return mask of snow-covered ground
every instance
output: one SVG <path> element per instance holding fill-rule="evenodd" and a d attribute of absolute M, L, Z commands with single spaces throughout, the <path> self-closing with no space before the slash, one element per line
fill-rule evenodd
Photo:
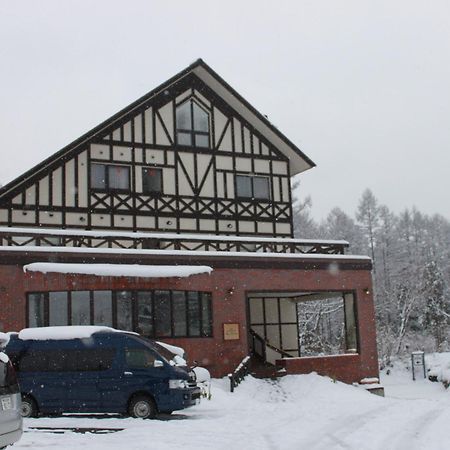
<path fill-rule="evenodd" d="M 233 449 L 250 450 L 278 449 L 287 450 L 350 449 L 361 450 L 422 449 L 427 450 L 450 449 L 450 391 L 446 391 L 441 383 L 432 383 L 423 379 L 412 382 L 411 372 L 398 362 L 389 375 L 381 374 L 387 397 L 383 398 L 368 393 L 364 390 L 343 384 L 312 374 L 285 377 L 278 382 L 260 380 L 249 377 L 231 394 L 228 390 L 228 380 L 213 380 L 212 399 L 185 411 L 156 420 L 143 420 L 113 417 L 107 418 L 71 417 L 34 419 L 25 421 L 25 434 L 13 449 L 40 449 L 139 450 L 144 449 L 169 450 Z M 76 433 L 63 428 L 98 428 L 123 430 L 102 434 Z M 56 433 L 44 428 L 59 428 Z"/>

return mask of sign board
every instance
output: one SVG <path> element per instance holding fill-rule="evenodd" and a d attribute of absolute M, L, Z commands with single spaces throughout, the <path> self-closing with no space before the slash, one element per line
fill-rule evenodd
<path fill-rule="evenodd" d="M 239 335 L 239 324 L 235 323 L 225 323 L 227 324 L 223 324 L 224 334 L 224 340 L 239 340 L 240 336 Z"/>
<path fill-rule="evenodd" d="M 416 376 L 416 370 L 417 372 L 418 373 L 423 373 L 423 377 L 426 378 L 425 356 L 425 353 L 421 351 L 416 351 L 411 353 L 411 359 L 412 373 L 413 379 L 415 382 Z"/>

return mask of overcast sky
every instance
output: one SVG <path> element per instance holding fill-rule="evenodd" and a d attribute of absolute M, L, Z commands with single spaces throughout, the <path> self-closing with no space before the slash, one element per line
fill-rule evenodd
<path fill-rule="evenodd" d="M 0 0 L 0 183 L 5 184 L 201 57 L 315 162 L 317 167 L 302 174 L 301 196 L 312 195 L 314 218 L 321 219 L 336 205 L 353 215 L 362 191 L 369 186 L 378 199 L 396 212 L 414 206 L 426 214 L 440 213 L 450 220 L 450 2 L 446 0 L 417 1 L 411 0 L 345 1 L 327 0 L 265 1 L 233 0 L 221 1 L 54 0 Z"/>

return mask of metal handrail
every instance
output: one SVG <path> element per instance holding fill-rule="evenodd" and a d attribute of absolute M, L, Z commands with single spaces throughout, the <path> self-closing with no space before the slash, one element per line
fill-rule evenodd
<path fill-rule="evenodd" d="M 235 387 L 245 378 L 245 376 L 249 374 L 250 366 L 250 356 L 246 356 L 237 367 L 234 371 L 233 373 L 227 375 L 230 381 L 230 392 L 234 392 Z"/>

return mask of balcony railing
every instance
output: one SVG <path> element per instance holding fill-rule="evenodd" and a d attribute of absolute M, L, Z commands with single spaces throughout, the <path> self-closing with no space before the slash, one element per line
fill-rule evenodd
<path fill-rule="evenodd" d="M 39 246 L 101 248 L 177 250 L 194 251 L 289 253 L 308 254 L 343 254 L 349 244 L 345 241 L 318 240 L 281 238 L 264 238 L 241 236 L 225 236 L 198 234 L 155 233 L 107 231 L 93 231 L 66 229 L 47 229 L 0 227 L 0 246 Z"/>

